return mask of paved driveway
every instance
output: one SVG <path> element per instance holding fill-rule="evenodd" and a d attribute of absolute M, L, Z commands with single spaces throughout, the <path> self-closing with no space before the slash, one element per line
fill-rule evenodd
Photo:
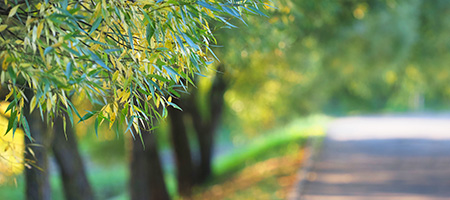
<path fill-rule="evenodd" d="M 424 116 L 390 117 L 356 117 L 339 119 L 330 125 L 327 138 L 324 142 L 322 150 L 313 166 L 313 170 L 308 175 L 304 185 L 301 199 L 312 200 L 369 200 L 374 199 L 387 200 L 391 199 L 408 200 L 431 200 L 450 199 L 450 118 L 445 116 L 438 117 Z"/>

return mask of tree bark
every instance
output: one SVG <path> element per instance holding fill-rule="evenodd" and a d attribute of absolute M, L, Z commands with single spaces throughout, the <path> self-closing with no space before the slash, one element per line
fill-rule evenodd
<path fill-rule="evenodd" d="M 157 142 L 155 134 L 141 127 L 142 140 L 146 146 L 144 147 L 138 134 L 134 130 L 136 139 L 132 140 L 132 144 L 130 168 L 130 193 L 132 200 L 163 200 L 170 199 L 169 195 L 167 191 L 162 168 L 158 151 Z"/>
<path fill-rule="evenodd" d="M 33 142 L 25 135 L 25 142 L 26 148 L 24 157 L 30 167 L 25 167 L 25 193 L 26 199 L 31 200 L 47 200 L 51 199 L 51 191 L 49 182 L 48 161 L 47 147 L 50 145 L 50 137 L 46 129 L 46 124 L 42 121 L 38 111 L 36 110 L 29 114 L 29 105 L 26 105 L 24 111 L 25 116 L 29 124 L 30 130 L 30 134 L 33 139 Z M 27 98 L 31 100 L 32 92 L 27 92 Z"/>
<path fill-rule="evenodd" d="M 177 174 L 178 193 L 182 196 L 190 196 L 192 193 L 192 189 L 194 182 L 193 180 L 194 176 L 194 170 L 192 161 L 191 150 L 189 144 L 188 138 L 185 125 L 183 118 L 183 112 L 170 106 L 168 109 L 171 126 L 170 134 L 175 157 Z M 172 102 L 180 106 L 181 106 L 181 101 L 176 99 Z"/>
<path fill-rule="evenodd" d="M 214 147 L 214 134 L 218 126 L 223 112 L 224 98 L 224 94 L 227 88 L 227 82 L 223 76 L 224 66 L 220 65 L 211 89 L 209 95 L 209 116 L 206 117 L 201 115 L 199 109 L 196 105 L 196 94 L 194 91 L 191 95 L 191 100 L 188 110 L 192 117 L 193 124 L 196 131 L 199 146 L 200 154 L 200 163 L 196 171 L 198 174 L 198 181 L 201 183 L 205 181 L 210 177 L 212 170 L 212 158 Z"/>
<path fill-rule="evenodd" d="M 71 127 L 70 122 L 66 116 L 66 133 L 64 133 L 63 121 L 63 117 L 57 117 L 54 123 L 53 130 L 54 135 L 53 138 L 52 149 L 57 163 L 59 168 L 60 175 L 62 179 L 64 190 L 65 198 L 68 200 L 77 200 L 81 199 L 86 200 L 90 200 L 94 199 L 93 191 L 87 177 L 85 167 L 83 164 L 83 161 L 79 153 L 77 145 L 77 139 L 73 128 Z"/>

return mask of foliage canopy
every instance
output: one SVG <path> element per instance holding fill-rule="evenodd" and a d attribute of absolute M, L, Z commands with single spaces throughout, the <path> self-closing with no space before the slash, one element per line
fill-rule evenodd
<path fill-rule="evenodd" d="M 73 126 L 76 116 L 82 121 L 94 117 L 96 129 L 103 122 L 108 122 L 110 128 L 121 123 L 127 123 L 127 131 L 140 125 L 144 125 L 156 115 L 158 119 L 167 115 L 166 106 L 179 107 L 171 102 L 171 98 L 177 98 L 192 82 L 191 78 L 212 62 L 208 55 L 214 55 L 210 48 L 216 41 L 213 34 L 216 29 L 224 26 L 233 27 L 228 21 L 232 18 L 243 20 L 243 16 L 249 14 L 265 15 L 261 12 L 262 6 L 268 6 L 260 0 L 213 0 L 205 1 L 181 0 L 151 0 L 147 1 L 99 0 L 84 1 L 72 0 L 53 1 L 19 0 L 6 0 L 0 3 L 0 61 L 2 69 L 0 76 L 0 83 L 11 91 L 6 98 L 10 103 L 7 111 L 12 112 L 7 129 L 15 131 L 18 125 L 22 126 L 28 136 L 30 131 L 24 113 L 24 107 L 29 103 L 31 111 L 38 108 L 42 118 L 50 121 L 65 111 Z M 81 116 L 69 98 L 74 94 L 85 96 L 96 107 Z M 26 90 L 34 92 L 32 96 L 26 94 Z"/>

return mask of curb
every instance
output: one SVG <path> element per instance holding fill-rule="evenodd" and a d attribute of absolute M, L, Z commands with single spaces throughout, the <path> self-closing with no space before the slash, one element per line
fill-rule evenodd
<path fill-rule="evenodd" d="M 290 200 L 301 200 L 304 192 L 305 190 L 305 185 L 308 180 L 308 176 L 312 170 L 315 162 L 317 158 L 320 151 L 321 145 L 322 147 L 322 141 L 326 138 L 324 137 L 309 137 L 306 145 L 305 156 L 306 158 L 302 166 L 297 174 L 297 182 L 293 187 L 287 199 Z"/>

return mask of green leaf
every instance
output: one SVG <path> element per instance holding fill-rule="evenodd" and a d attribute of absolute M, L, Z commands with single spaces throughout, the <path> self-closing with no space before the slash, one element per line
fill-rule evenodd
<path fill-rule="evenodd" d="M 212 11 L 220 11 L 220 10 L 216 8 L 205 2 L 201 1 L 197 1 L 197 4 Z"/>
<path fill-rule="evenodd" d="M 179 45 L 183 51 L 183 52 L 187 53 L 186 52 L 183 41 L 181 39 L 178 35 L 175 35 L 177 41 Z"/>
<path fill-rule="evenodd" d="M 232 8 L 230 8 L 226 6 L 222 6 L 223 11 L 224 11 L 233 16 L 237 18 L 240 18 L 241 17 L 239 13 L 235 10 Z"/>
<path fill-rule="evenodd" d="M 80 119 L 82 118 L 79 113 L 75 107 L 72 103 L 71 101 L 67 101 L 69 105 L 75 113 Z"/>
<path fill-rule="evenodd" d="M 151 39 L 155 31 L 151 24 L 149 24 L 151 23 L 147 24 L 146 31 L 146 38 L 149 45 L 151 43 Z"/>
<path fill-rule="evenodd" d="M 159 47 L 157 48 L 156 49 L 156 50 L 161 51 L 168 51 L 169 49 L 165 47 Z"/>
<path fill-rule="evenodd" d="M 15 111 L 11 113 L 8 124 L 7 129 L 5 134 L 9 132 L 13 127 L 14 123 L 14 121 L 17 121 L 17 111 Z"/>
<path fill-rule="evenodd" d="M 32 139 L 30 131 L 29 125 L 25 117 L 23 116 L 25 115 L 21 115 L 21 123 L 25 133 L 28 138 Z"/>
<path fill-rule="evenodd" d="M 72 126 L 74 125 L 73 120 L 73 114 L 71 109 L 69 105 L 67 108 L 67 114 L 71 123 L 71 127 Z M 69 102 L 69 99 L 68 100 Z"/>
<path fill-rule="evenodd" d="M 90 35 L 98 28 L 102 21 L 102 16 L 99 16 L 94 22 L 92 25 L 91 30 L 90 28 L 89 35 Z"/>
<path fill-rule="evenodd" d="M 267 15 L 258 9 L 252 6 L 248 6 L 248 10 L 249 9 L 255 12 L 256 12 L 261 15 L 267 17 L 269 17 Z"/>
<path fill-rule="evenodd" d="M 167 102 L 168 104 L 181 111 L 183 111 L 179 106 L 174 103 L 171 102 Z"/>
<path fill-rule="evenodd" d="M 92 117 L 95 113 L 95 112 L 88 111 L 83 117 L 82 116 L 79 122 L 84 121 Z"/>
<path fill-rule="evenodd" d="M 134 42 L 131 30 L 130 26 L 128 29 L 128 33 L 130 46 L 131 46 L 133 51 L 134 51 Z"/>
<path fill-rule="evenodd" d="M 95 53 L 88 49 L 87 51 L 88 51 L 93 61 L 95 62 L 105 69 L 109 71 L 113 71 L 95 54 Z"/>
<path fill-rule="evenodd" d="M 193 64 L 198 71 L 200 71 L 200 70 L 197 58 L 195 57 L 193 56 L 195 55 L 191 55 L 190 58 L 191 63 Z"/>
<path fill-rule="evenodd" d="M 67 63 L 65 73 L 66 78 L 69 79 L 73 71 L 73 66 L 72 61 L 71 61 Z"/>
<path fill-rule="evenodd" d="M 5 113 L 9 111 L 10 110 L 15 107 L 16 103 L 17 102 L 13 100 L 13 101 L 10 102 L 6 110 L 5 109 Z M 6 98 L 5 100 L 7 100 Z"/>
<path fill-rule="evenodd" d="M 195 50 L 200 50 L 199 46 L 192 41 L 190 37 L 183 33 L 182 34 L 183 37 L 190 47 L 197 49 Z"/>
<path fill-rule="evenodd" d="M 95 133 L 98 139 L 98 132 L 99 120 L 98 122 L 99 115 L 96 119 L 95 117 L 95 121 L 94 125 L 95 129 Z"/>

